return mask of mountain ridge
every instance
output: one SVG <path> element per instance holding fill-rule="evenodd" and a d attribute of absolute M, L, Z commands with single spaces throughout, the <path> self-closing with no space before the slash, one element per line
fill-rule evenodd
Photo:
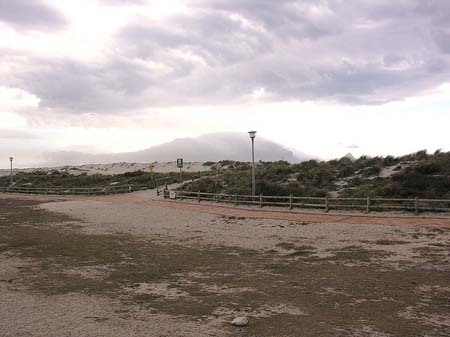
<path fill-rule="evenodd" d="M 43 165 L 48 166 L 94 164 L 102 164 L 118 162 L 167 162 L 176 160 L 176 158 L 183 158 L 187 161 L 198 162 L 228 160 L 247 161 L 251 161 L 251 144 L 247 133 L 225 132 L 205 134 L 197 137 L 191 137 L 177 138 L 171 141 L 150 147 L 139 151 L 131 152 L 100 154 L 95 154 L 73 151 L 62 151 L 46 154 Z M 274 161 L 283 160 L 294 163 L 314 158 L 302 152 L 295 152 L 280 144 L 267 139 L 263 137 L 258 137 L 255 141 L 255 161 Z"/>

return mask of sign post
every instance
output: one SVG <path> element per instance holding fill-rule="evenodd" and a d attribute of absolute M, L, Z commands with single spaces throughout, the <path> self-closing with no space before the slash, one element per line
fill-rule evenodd
<path fill-rule="evenodd" d="M 180 177 L 179 181 L 181 185 L 182 183 L 182 174 L 183 162 L 183 158 L 178 158 L 177 161 L 177 168 L 179 168 L 180 172 Z"/>

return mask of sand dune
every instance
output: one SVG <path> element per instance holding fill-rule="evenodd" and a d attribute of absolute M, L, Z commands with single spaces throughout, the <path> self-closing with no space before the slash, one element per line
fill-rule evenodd
<path fill-rule="evenodd" d="M 101 164 L 90 164 L 74 166 L 66 166 L 42 168 L 35 168 L 17 169 L 13 170 L 13 173 L 24 172 L 29 173 L 39 171 L 49 172 L 55 170 L 70 173 L 75 175 L 79 175 L 85 173 L 89 175 L 98 174 L 106 175 L 121 174 L 128 172 L 133 172 L 141 170 L 149 172 L 149 167 L 151 163 L 133 163 L 119 162 L 121 163 Z M 176 162 L 166 162 L 164 163 L 153 163 L 154 167 L 153 172 L 164 173 L 180 171 L 177 167 Z M 184 162 L 183 172 L 191 172 L 206 171 L 210 170 L 210 166 L 205 166 L 200 162 Z M 10 170 L 6 169 L 2 169 L 0 172 L 0 176 L 10 175 Z"/>

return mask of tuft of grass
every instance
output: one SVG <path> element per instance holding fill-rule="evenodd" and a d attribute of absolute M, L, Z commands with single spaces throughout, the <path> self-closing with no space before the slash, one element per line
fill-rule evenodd
<path fill-rule="evenodd" d="M 404 244 L 408 244 L 411 242 L 406 241 L 396 240 L 378 240 L 374 242 L 378 245 L 397 245 Z"/>

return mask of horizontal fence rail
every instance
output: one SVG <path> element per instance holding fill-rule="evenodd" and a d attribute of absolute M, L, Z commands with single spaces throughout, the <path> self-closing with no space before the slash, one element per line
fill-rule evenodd
<path fill-rule="evenodd" d="M 166 186 L 167 182 L 172 178 L 166 177 L 164 178 L 158 178 L 147 183 L 138 185 L 131 184 L 113 185 L 97 187 L 45 187 L 23 186 L 16 186 L 0 187 L 0 193 L 14 193 L 27 194 L 50 195 L 106 195 L 127 193 L 161 187 L 162 186 Z"/>
<path fill-rule="evenodd" d="M 164 198 L 184 200 L 209 201 L 220 203 L 238 205 L 252 205 L 260 207 L 268 206 L 281 207 L 285 207 L 290 209 L 297 208 L 318 209 L 327 212 L 331 210 L 357 210 L 369 213 L 372 211 L 400 211 L 413 212 L 416 216 L 421 212 L 450 212 L 450 200 L 446 199 L 427 199 L 411 198 L 407 199 L 395 198 L 355 198 L 307 197 L 285 196 L 247 195 L 198 192 L 177 190 L 175 191 L 164 190 Z"/>
<path fill-rule="evenodd" d="M 46 195 L 104 195 L 124 193 L 129 193 L 135 191 L 147 189 L 147 186 L 139 186 L 125 185 L 123 186 L 93 187 L 94 188 L 72 188 L 50 187 L 0 187 L 0 192 L 7 193 L 33 194 Z"/>

